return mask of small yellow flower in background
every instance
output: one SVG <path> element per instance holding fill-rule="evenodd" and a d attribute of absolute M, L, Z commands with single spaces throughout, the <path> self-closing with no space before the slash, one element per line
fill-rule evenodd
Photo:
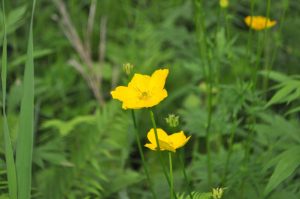
<path fill-rule="evenodd" d="M 212 193 L 212 195 L 213 199 L 221 199 L 223 195 L 224 191 L 224 188 L 213 188 Z"/>
<path fill-rule="evenodd" d="M 124 109 L 138 109 L 143 108 L 152 107 L 160 103 L 168 95 L 166 89 L 164 89 L 166 79 L 168 75 L 169 71 L 168 69 L 159 69 L 154 72 L 151 76 L 139 74 L 134 74 L 133 78 L 129 83 L 127 87 L 125 86 L 118 86 L 115 90 L 111 92 L 112 97 L 123 102 L 122 107 Z"/>
<path fill-rule="evenodd" d="M 251 28 L 258 31 L 275 26 L 277 22 L 275 20 L 271 20 L 265 17 L 261 16 L 246 16 L 244 20 L 247 25 Z"/>
<path fill-rule="evenodd" d="M 220 0 L 219 3 L 222 8 L 227 8 L 229 4 L 229 1 L 227 0 Z"/>
<path fill-rule="evenodd" d="M 177 149 L 184 146 L 189 140 L 191 136 L 187 137 L 185 135 L 183 131 L 169 135 L 163 130 L 159 128 L 157 128 L 157 133 L 160 149 L 161 151 L 165 150 L 169 151 L 176 152 L 176 148 Z M 146 147 L 152 150 L 157 150 L 157 143 L 156 141 L 154 129 L 153 128 L 148 132 L 147 137 L 150 142 L 150 143 L 145 144 L 145 148 Z"/>

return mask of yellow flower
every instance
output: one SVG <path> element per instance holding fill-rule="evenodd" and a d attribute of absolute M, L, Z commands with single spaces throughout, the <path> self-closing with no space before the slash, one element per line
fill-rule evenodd
<path fill-rule="evenodd" d="M 159 69 L 154 72 L 151 76 L 139 74 L 135 74 L 130 82 L 127 87 L 125 86 L 119 86 L 113 91 L 111 91 L 111 94 L 114 99 L 117 99 L 123 102 L 122 107 L 124 109 L 137 109 L 149 107 L 152 107 L 160 103 L 163 99 L 167 97 L 167 92 L 164 88 L 165 82 L 168 75 L 169 71 L 168 69 Z"/>
<path fill-rule="evenodd" d="M 229 1 L 227 0 L 220 0 L 219 3 L 222 8 L 227 8 L 229 4 Z"/>
<path fill-rule="evenodd" d="M 187 137 L 185 135 L 183 131 L 169 135 L 163 130 L 159 128 L 157 128 L 157 133 L 160 149 L 161 150 L 167 150 L 169 151 L 176 152 L 176 148 L 177 149 L 183 146 L 187 143 L 191 136 Z M 145 148 L 146 147 L 152 150 L 157 150 L 157 143 L 156 141 L 154 129 L 153 128 L 148 132 L 147 137 L 150 142 L 150 143 L 145 144 Z"/>
<path fill-rule="evenodd" d="M 271 20 L 265 17 L 261 16 L 246 16 L 244 20 L 247 25 L 251 28 L 258 31 L 268 28 L 272 27 L 278 23 L 274 20 Z"/>

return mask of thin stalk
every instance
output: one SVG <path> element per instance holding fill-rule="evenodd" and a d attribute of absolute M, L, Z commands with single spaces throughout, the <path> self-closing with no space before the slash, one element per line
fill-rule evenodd
<path fill-rule="evenodd" d="M 212 85 L 213 87 L 212 70 L 210 60 L 208 52 L 208 48 L 206 42 L 206 30 L 204 12 L 202 6 L 202 0 L 195 0 L 196 12 L 196 29 L 200 51 L 200 56 L 202 59 L 204 63 L 204 67 L 207 68 L 207 73 L 205 74 L 207 82 L 208 82 L 208 98 L 207 107 L 208 111 L 206 129 L 206 139 L 207 161 L 207 167 L 208 173 L 207 171 L 208 179 L 208 184 L 211 184 L 212 174 L 211 156 L 210 141 L 210 132 L 212 117 Z"/>
<path fill-rule="evenodd" d="M 258 45 L 258 49 L 256 59 L 256 63 L 254 69 L 256 70 L 254 71 L 253 84 L 254 84 L 253 89 L 255 89 L 257 84 L 257 77 L 258 67 L 260 63 L 262 57 L 262 53 L 265 47 L 267 33 L 268 31 L 268 29 L 266 28 L 263 33 L 262 41 L 260 41 L 258 40 L 259 43 L 256 45 Z M 267 0 L 267 4 L 266 17 L 269 18 L 271 5 L 271 0 Z M 265 25 L 266 27 L 267 25 L 267 19 Z"/>
<path fill-rule="evenodd" d="M 226 37 L 226 41 L 228 42 L 230 37 L 230 33 L 229 26 L 230 22 L 229 21 L 229 17 L 228 12 L 226 7 L 224 10 L 225 24 Z"/>
<path fill-rule="evenodd" d="M 168 184 L 171 189 L 171 182 L 169 177 L 167 173 L 167 171 L 162 159 L 162 155 L 161 153 L 159 141 L 157 132 L 157 128 L 155 119 L 153 111 L 150 109 L 149 109 L 151 121 L 152 123 L 155 135 L 155 137 L 157 145 L 158 154 L 160 163 L 162 167 L 163 171 L 164 174 Z M 175 198 L 177 198 L 176 194 L 174 194 Z"/>
<path fill-rule="evenodd" d="M 254 93 L 254 89 L 256 88 L 257 82 L 257 76 L 258 66 L 260 62 L 262 54 L 262 50 L 264 49 L 265 41 L 267 34 L 267 29 L 265 29 L 264 32 L 262 39 L 262 41 L 258 43 L 259 48 L 258 46 L 257 57 L 255 67 L 255 71 L 253 79 L 253 95 Z M 247 138 L 246 145 L 245 154 L 245 158 L 246 162 L 248 162 L 250 150 L 251 147 L 250 146 L 252 142 L 252 136 L 254 129 L 253 127 Z M 270 11 L 271 4 L 271 0 L 267 0 L 267 6 L 266 15 L 268 19 Z M 256 122 L 255 116 L 254 115 L 252 119 L 253 121 L 252 126 L 254 126 Z M 265 25 L 267 25 L 267 20 L 266 23 Z"/>
<path fill-rule="evenodd" d="M 6 90 L 7 68 L 7 37 L 6 26 L 5 7 L 4 0 L 2 2 L 3 24 L 3 33 L 4 31 L 3 40 L 2 62 L 1 80 L 2 78 L 2 87 L 3 119 L 3 132 L 5 151 L 6 168 L 7 172 L 8 189 L 9 193 L 9 198 L 12 199 L 17 199 L 17 182 L 16 167 L 15 165 L 13 149 L 10 136 L 7 118 L 6 113 Z"/>
<path fill-rule="evenodd" d="M 168 153 L 169 157 L 169 168 L 170 184 L 170 199 L 173 199 L 174 187 L 173 172 L 172 157 L 172 156 L 171 152 Z"/>
<path fill-rule="evenodd" d="M 265 66 L 265 69 L 267 73 L 264 79 L 263 88 L 264 91 L 267 91 L 269 84 L 269 80 L 268 82 L 269 76 L 269 74 L 272 69 L 275 59 L 276 56 L 278 51 L 278 45 L 276 45 L 271 57 L 270 64 Z M 283 28 L 283 26 L 285 19 L 286 13 L 289 7 L 289 0 L 286 0 L 286 4 L 285 5 L 281 16 L 279 20 L 279 26 L 278 33 L 281 33 Z"/>
<path fill-rule="evenodd" d="M 208 183 L 211 184 L 212 173 L 211 156 L 210 138 L 211 130 L 210 132 L 212 117 L 212 83 L 211 70 L 209 70 L 209 81 L 210 79 L 208 94 L 208 106 L 207 104 L 208 110 L 207 124 L 206 129 L 206 141 L 207 159 L 208 177 Z"/>
<path fill-rule="evenodd" d="M 162 159 L 162 155 L 161 153 L 159 141 L 157 132 L 157 128 L 155 120 L 154 114 L 152 110 L 150 110 L 150 116 L 154 131 L 155 135 L 156 143 L 157 143 L 157 147 L 159 159 L 160 162 L 163 170 L 163 172 L 167 181 L 170 187 L 170 180 L 168 175 L 164 164 Z"/>
<path fill-rule="evenodd" d="M 226 182 L 228 168 L 230 159 L 232 154 L 233 148 L 233 143 L 236 131 L 236 125 L 235 128 L 233 128 L 230 135 L 229 146 L 229 147 L 226 159 L 224 172 L 223 175 L 222 181 L 222 185 L 225 186 Z M 236 120 L 236 118 L 233 119 Z"/>
<path fill-rule="evenodd" d="M 183 157 L 183 150 L 182 153 L 178 155 L 179 157 L 179 159 L 181 166 L 184 177 L 185 180 L 188 188 L 188 192 L 190 199 L 193 199 L 193 197 L 191 193 L 192 192 L 190 182 L 187 175 L 183 159 L 182 155 Z"/>
<path fill-rule="evenodd" d="M 247 44 L 246 59 L 249 59 L 250 65 L 251 63 L 251 58 L 250 53 L 252 48 L 253 32 L 252 28 L 249 27 L 248 34 L 248 40 Z M 254 15 L 254 12 L 255 2 L 256 1 L 252 0 L 250 2 L 250 10 L 251 16 L 255 16 Z M 250 24 L 252 24 L 252 17 L 251 17 Z"/>
<path fill-rule="evenodd" d="M 144 170 L 145 173 L 148 181 L 150 190 L 154 199 L 157 199 L 157 197 L 153 188 L 153 184 L 150 178 L 149 172 L 146 164 L 144 154 L 142 149 L 142 145 L 141 144 L 139 135 L 137 127 L 136 119 L 134 110 L 131 110 L 131 113 L 135 131 L 136 139 L 138 145 L 138 149 L 142 160 L 142 163 Z"/>

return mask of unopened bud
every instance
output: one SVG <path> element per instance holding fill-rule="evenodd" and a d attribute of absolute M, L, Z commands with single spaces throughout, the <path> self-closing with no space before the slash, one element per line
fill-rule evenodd
<path fill-rule="evenodd" d="M 167 118 L 165 118 L 166 122 L 169 126 L 174 128 L 178 126 L 179 124 L 179 116 L 177 116 L 174 114 L 169 114 Z"/>
<path fill-rule="evenodd" d="M 124 64 L 123 65 L 123 71 L 128 75 L 130 75 L 132 70 L 133 70 L 134 66 L 132 64 L 128 63 Z"/>
<path fill-rule="evenodd" d="M 227 8 L 229 4 L 229 1 L 227 0 L 220 0 L 219 3 L 222 8 Z"/>
<path fill-rule="evenodd" d="M 213 199 L 221 199 L 223 195 L 224 191 L 224 188 L 213 188 L 212 193 L 212 195 Z"/>

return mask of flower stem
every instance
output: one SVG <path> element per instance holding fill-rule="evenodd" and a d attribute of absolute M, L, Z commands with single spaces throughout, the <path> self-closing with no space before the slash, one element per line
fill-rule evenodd
<path fill-rule="evenodd" d="M 232 154 L 233 148 L 233 143 L 234 139 L 237 126 L 236 124 L 233 129 L 231 131 L 229 143 L 229 147 L 226 159 L 224 172 L 223 175 L 222 181 L 222 185 L 225 186 L 227 178 L 227 173 L 230 159 Z M 234 117 L 234 121 L 236 121 L 236 117 Z"/>
<path fill-rule="evenodd" d="M 154 114 L 152 110 L 150 110 L 150 116 L 154 130 L 156 142 L 157 144 L 157 148 L 158 152 L 159 160 L 162 166 L 163 172 L 169 185 L 170 185 L 170 180 L 168 174 L 167 174 L 165 166 L 163 162 L 161 153 L 159 141 L 158 139 L 157 128 L 155 120 Z"/>
<path fill-rule="evenodd" d="M 188 188 L 188 192 L 190 199 L 193 199 L 193 197 L 191 193 L 192 192 L 190 182 L 187 175 L 183 159 L 183 150 L 181 154 L 179 154 L 179 159 L 182 169 L 184 177 L 185 180 Z"/>
<path fill-rule="evenodd" d="M 258 39 L 258 49 L 257 54 L 256 61 L 254 69 L 255 70 L 253 80 L 253 85 L 254 83 L 253 89 L 255 89 L 257 84 L 257 73 L 259 68 L 258 67 L 261 61 L 261 59 L 263 55 L 263 50 L 264 50 L 267 37 L 268 28 L 265 28 L 263 33 L 262 37 L 258 37 L 261 39 Z M 267 7 L 266 12 L 266 16 L 268 19 L 270 14 L 271 0 L 267 0 Z M 266 19 L 265 26 L 267 26 L 267 21 Z"/>
<path fill-rule="evenodd" d="M 157 128 L 154 115 L 153 111 L 150 109 L 149 108 L 150 116 L 152 123 L 155 135 L 155 137 L 157 145 L 158 154 L 160 163 L 162 167 L 163 171 L 164 174 L 169 186 L 172 191 L 174 191 L 171 188 L 171 182 L 168 175 L 164 164 L 162 158 L 162 156 L 159 143 L 157 131 Z M 176 194 L 174 194 L 175 198 L 176 199 Z"/>
<path fill-rule="evenodd" d="M 265 70 L 267 73 L 267 74 L 264 79 L 263 86 L 263 91 L 265 91 L 267 92 L 269 84 L 268 79 L 269 81 L 269 74 L 272 69 L 274 61 L 275 61 L 276 56 L 278 52 L 279 46 L 277 45 L 276 44 L 275 49 L 272 53 L 270 63 L 267 65 L 265 65 Z M 283 10 L 280 18 L 279 21 L 280 22 L 279 25 L 278 33 L 281 34 L 282 32 L 283 26 L 285 19 L 287 11 L 289 7 L 289 0 L 287 0 L 283 7 Z"/>
<path fill-rule="evenodd" d="M 137 127 L 136 119 L 134 110 L 131 110 L 131 113 L 134 126 L 135 131 L 136 139 L 138 145 L 138 149 L 142 160 L 142 163 L 144 170 L 145 173 L 148 181 L 150 190 L 154 199 L 157 199 L 157 197 L 153 188 L 153 186 L 152 182 L 150 178 L 149 172 L 146 164 L 145 159 L 143 152 L 142 147 L 140 140 L 140 139 Z"/>
<path fill-rule="evenodd" d="M 171 152 L 168 153 L 169 157 L 169 169 L 170 169 L 169 171 L 170 175 L 169 173 L 170 179 L 170 199 L 173 199 L 174 186 L 173 182 L 174 184 L 173 179 L 173 171 L 172 160 L 172 156 Z"/>
<path fill-rule="evenodd" d="M 207 160 L 207 167 L 208 183 L 210 186 L 212 179 L 212 169 L 211 160 L 210 139 L 210 132 L 212 117 L 212 94 L 213 74 L 212 76 L 213 71 L 212 66 L 210 62 L 209 51 L 207 46 L 206 29 L 204 12 L 203 5 L 203 0 L 194 0 L 195 5 L 196 9 L 195 24 L 196 22 L 196 30 L 198 41 L 200 53 L 200 56 L 203 60 L 204 64 L 204 68 L 207 68 L 207 71 L 203 71 L 205 72 L 206 79 L 208 83 L 208 101 L 207 105 L 208 111 L 206 129 L 206 140 Z"/>

